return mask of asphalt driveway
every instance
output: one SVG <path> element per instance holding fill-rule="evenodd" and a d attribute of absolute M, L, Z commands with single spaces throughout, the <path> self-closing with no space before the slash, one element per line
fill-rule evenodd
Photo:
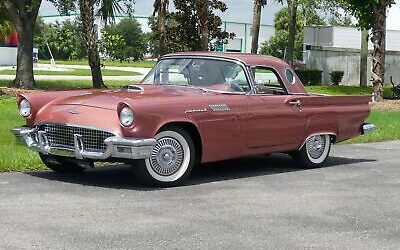
<path fill-rule="evenodd" d="M 280 249 L 313 248 L 336 249 L 400 249 L 400 141 L 374 144 L 335 146 L 327 167 L 313 170 L 299 170 L 288 156 L 280 155 L 233 160 L 204 166 L 187 186 L 165 189 L 147 189 L 139 186 L 130 179 L 129 168 L 125 166 L 108 166 L 99 168 L 80 175 L 58 175 L 52 172 L 14 173 L 0 173 L 0 249 L 159 249 Z"/>

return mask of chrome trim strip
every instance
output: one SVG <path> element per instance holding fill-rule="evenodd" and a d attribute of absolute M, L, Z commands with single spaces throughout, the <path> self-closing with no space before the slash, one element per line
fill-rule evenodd
<path fill-rule="evenodd" d="M 157 142 L 154 138 L 143 139 L 127 138 L 123 138 L 116 136 L 107 138 L 104 142 L 107 146 L 105 152 L 98 152 L 86 151 L 81 136 L 77 134 L 74 135 L 74 149 L 59 147 L 51 147 L 44 131 L 38 131 L 35 127 L 35 129 L 24 127 L 20 128 L 14 128 L 12 131 L 18 141 L 21 142 L 33 150 L 45 154 L 50 154 L 76 158 L 77 159 L 104 160 L 112 158 L 127 159 L 145 159 L 150 157 L 153 149 Z"/>
<path fill-rule="evenodd" d="M 364 123 L 362 126 L 362 134 L 367 134 L 372 133 L 375 129 L 376 128 L 375 125 L 367 123 Z"/>

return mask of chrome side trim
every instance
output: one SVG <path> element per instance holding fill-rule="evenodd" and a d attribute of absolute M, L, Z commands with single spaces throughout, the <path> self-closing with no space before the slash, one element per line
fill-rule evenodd
<path fill-rule="evenodd" d="M 307 140 L 314 136 L 319 135 L 329 135 L 337 137 L 337 134 L 329 132 L 322 132 L 318 133 L 314 133 L 310 135 L 306 138 L 298 149 L 299 150 L 304 146 Z"/>
<path fill-rule="evenodd" d="M 205 108 L 201 108 L 199 109 L 189 109 L 185 110 L 185 114 L 200 113 L 208 112 L 207 111 L 207 109 Z"/>
<path fill-rule="evenodd" d="M 21 128 L 14 128 L 12 131 L 18 142 L 25 144 L 29 148 L 37 152 L 44 154 L 59 155 L 59 156 L 72 157 L 77 159 L 104 160 L 113 158 L 124 159 L 146 159 L 150 157 L 153 149 L 157 142 L 154 138 L 143 139 L 127 138 L 123 138 L 116 136 L 110 137 L 105 139 L 104 142 L 107 146 L 105 152 L 95 152 L 86 150 L 81 136 L 77 134 L 74 135 L 74 148 L 66 148 L 50 145 L 45 132 L 29 128 L 23 127 Z"/>
<path fill-rule="evenodd" d="M 364 123 L 362 126 L 362 134 L 367 134 L 372 133 L 375 129 L 375 125 L 367 123 Z"/>

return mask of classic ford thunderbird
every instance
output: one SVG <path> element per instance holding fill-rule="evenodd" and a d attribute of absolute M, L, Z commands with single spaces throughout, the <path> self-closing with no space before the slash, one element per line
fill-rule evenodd
<path fill-rule="evenodd" d="M 276 58 L 252 54 L 208 53 L 178 53 L 164 56 L 144 79 L 138 84 L 126 86 L 120 89 L 44 92 L 19 95 L 18 103 L 20 113 L 26 120 L 26 125 L 12 130 L 18 141 L 38 152 L 45 165 L 58 173 L 79 172 L 99 161 L 131 163 L 135 177 L 144 182 L 161 186 L 177 185 L 189 176 L 196 164 L 254 155 L 282 152 L 292 155 L 298 166 L 309 168 L 321 167 L 326 161 L 332 144 L 372 131 L 375 126 L 364 123 L 370 112 L 368 96 L 326 96 L 307 93 L 302 83 L 288 64 Z"/>

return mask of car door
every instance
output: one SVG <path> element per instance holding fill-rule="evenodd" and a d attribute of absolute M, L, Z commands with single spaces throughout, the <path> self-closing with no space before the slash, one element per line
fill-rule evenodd
<path fill-rule="evenodd" d="M 277 72 L 273 68 L 259 67 L 252 68 L 256 93 L 248 96 L 247 144 L 249 148 L 255 148 L 288 145 L 288 147 L 295 145 L 300 144 L 304 136 L 305 124 L 305 118 L 303 114 L 300 100 L 300 96 L 292 95 L 288 95 L 282 80 Z"/>

